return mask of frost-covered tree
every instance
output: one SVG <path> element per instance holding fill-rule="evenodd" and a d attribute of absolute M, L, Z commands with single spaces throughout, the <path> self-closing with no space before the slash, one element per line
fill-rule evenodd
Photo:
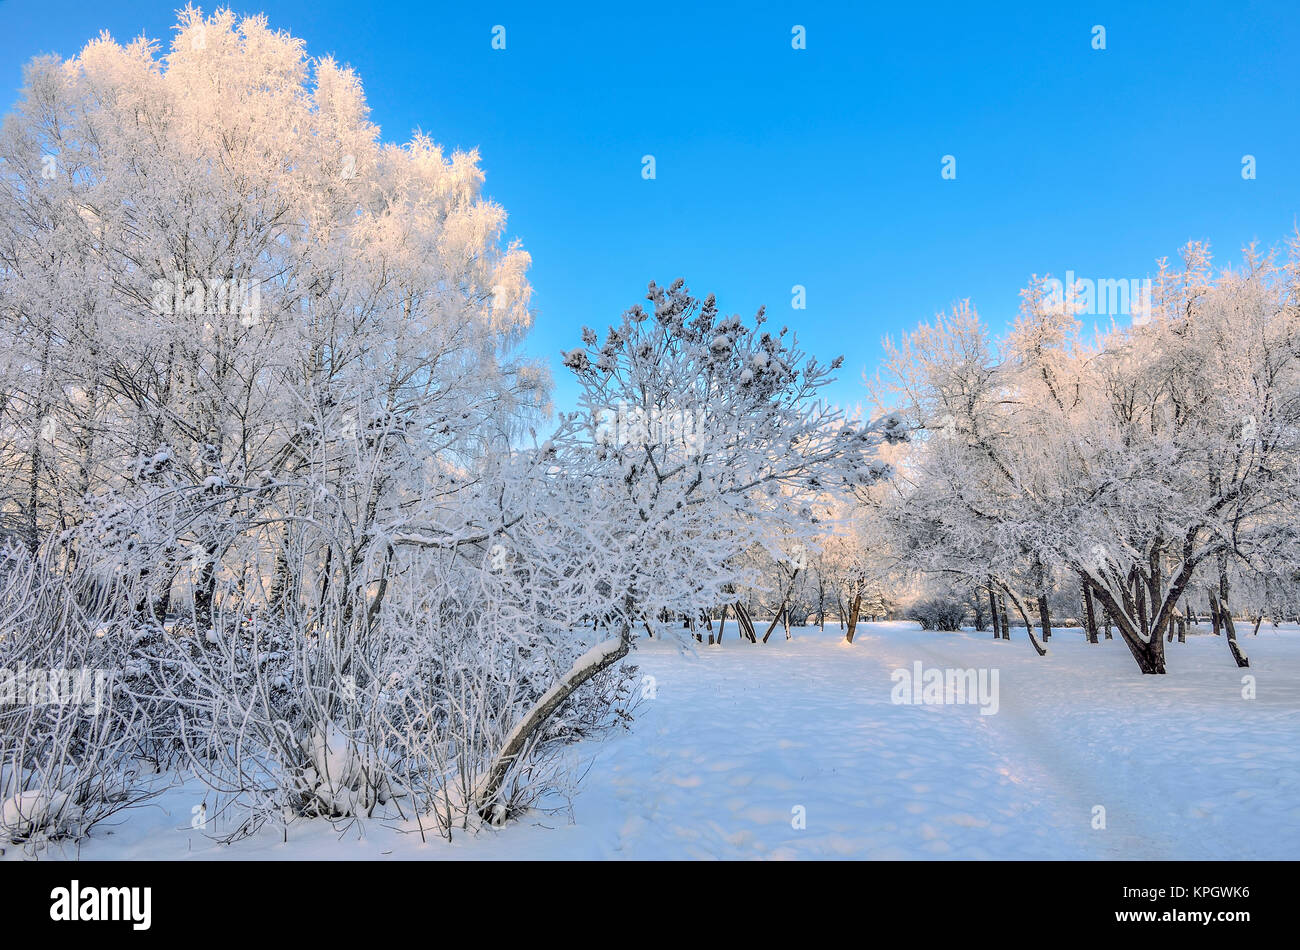
<path fill-rule="evenodd" d="M 792 550 L 781 550 L 777 538 L 791 545 L 816 536 L 813 507 L 829 492 L 847 492 L 877 483 L 890 472 L 875 452 L 881 444 L 904 440 L 906 432 L 892 414 L 865 426 L 846 423 L 841 413 L 816 397 L 842 360 L 827 365 L 804 355 L 786 329 L 769 333 L 762 310 L 750 324 L 737 315 L 721 316 L 712 295 L 700 301 L 678 280 L 665 290 L 652 282 L 646 295 L 652 309 L 635 305 L 602 338 L 592 329 L 584 329 L 582 344 L 562 355 L 581 387 L 580 411 L 567 415 L 540 451 L 557 475 L 586 497 L 585 528 L 597 588 L 607 593 L 610 637 L 583 655 L 516 727 L 479 792 L 486 807 L 517 750 L 546 723 L 551 711 L 589 680 L 629 653 L 637 624 L 665 610 L 694 615 L 733 600 L 735 588 L 757 581 L 743 556 L 753 546 L 764 546 L 772 557 L 791 561 Z"/>
<path fill-rule="evenodd" d="M 71 60 L 36 59 L 0 136 L 0 500 L 6 537 L 26 548 L 35 575 L 69 588 L 106 645 L 118 645 L 123 700 L 149 712 L 138 750 L 161 758 L 201 747 L 215 786 L 258 799 L 257 814 L 273 815 L 292 803 L 257 789 L 295 790 L 332 735 L 355 748 L 386 741 L 371 713 L 380 672 L 421 643 L 426 663 L 443 663 L 428 708 L 416 748 L 446 750 L 467 722 L 499 723 L 534 702 L 560 650 L 535 631 L 517 639 L 477 547 L 500 528 L 505 489 L 525 482 L 512 449 L 546 386 L 545 374 L 511 355 L 530 321 L 526 253 L 503 239 L 505 212 L 484 196 L 475 154 L 448 155 L 422 135 L 403 147 L 381 143 L 355 75 L 330 60 L 309 60 L 300 42 L 257 18 L 184 10 L 168 48 L 143 39 L 122 46 L 104 35 Z M 429 656 L 424 611 L 444 611 L 442 654 Z M 312 792 L 291 804 L 302 814 L 344 813 Z M 238 734 L 258 737 L 225 769 L 220 751 Z M 449 689 L 474 709 L 447 719 Z M 500 736 L 488 730 L 471 747 L 495 754 Z M 16 587 L 4 617 L 31 613 Z M 433 546 L 401 544 L 403 536 L 437 539 Z M 427 788 L 446 789 L 446 782 L 424 770 Z M 568 619 L 563 601 L 550 612 L 557 624 Z"/>
<path fill-rule="evenodd" d="M 36 59 L 0 142 L 0 273 L 4 288 L 4 436 L 10 443 L 0 491 L 9 523 L 32 549 L 52 533 L 62 533 L 71 557 L 95 550 L 152 578 L 155 611 L 162 614 L 177 580 L 191 591 L 198 624 L 206 623 L 221 573 L 278 530 L 266 523 L 320 489 L 347 508 L 360 540 L 396 499 L 404 475 L 427 458 L 453 463 L 512 433 L 536 376 L 506 356 L 528 324 L 527 254 L 501 241 L 505 213 L 480 195 L 482 176 L 473 153 L 449 157 L 424 136 L 403 147 L 381 144 L 354 74 L 330 60 L 309 60 L 300 41 L 269 28 L 263 19 L 186 9 L 166 54 L 144 38 L 123 46 L 101 36 L 70 61 Z M 363 541 L 344 556 L 358 563 L 367 556 Z"/>
<path fill-rule="evenodd" d="M 1019 319 L 1001 348 L 966 304 L 890 347 L 885 385 L 909 420 L 930 430 L 896 523 L 904 547 L 929 568 L 987 577 L 1010 596 L 1028 627 L 1031 602 L 1045 603 L 1053 572 L 1079 580 L 1112 619 L 1143 673 L 1165 672 L 1164 635 L 1192 581 L 1235 557 L 1263 567 L 1294 563 L 1300 376 L 1295 247 L 1285 266 L 1248 250 L 1243 268 L 1212 274 L 1206 248 L 1190 244 L 1178 271 L 1162 263 L 1148 320 L 1083 341 L 1073 295 L 1051 295 L 1048 283 L 1037 281 L 1026 291 Z M 1230 629 L 1232 652 L 1240 666 L 1247 662 Z"/>

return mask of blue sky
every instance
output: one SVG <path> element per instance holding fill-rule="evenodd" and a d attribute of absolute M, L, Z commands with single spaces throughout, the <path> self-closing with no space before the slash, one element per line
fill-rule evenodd
<path fill-rule="evenodd" d="M 849 405 L 865 398 L 860 375 L 877 365 L 881 341 L 967 296 L 996 327 L 1011 318 L 1030 273 L 1140 279 L 1190 238 L 1207 238 L 1226 259 L 1251 239 L 1277 244 L 1290 235 L 1300 211 L 1300 10 L 1291 2 L 1181 3 L 962 4 L 676 3 L 412 3 L 256 0 L 230 4 L 238 12 L 258 12 L 306 41 L 310 55 L 330 53 L 358 70 L 384 139 L 403 141 L 418 127 L 450 147 L 480 148 L 489 194 L 508 210 L 511 230 L 532 254 L 537 321 L 527 349 L 551 360 L 560 409 L 575 397 L 555 354 L 576 344 L 583 323 L 601 329 L 643 296 L 646 281 L 684 277 L 695 291 L 716 293 L 722 310 L 750 316 L 760 303 L 817 355 L 847 357 L 832 397 Z M 7 107 L 16 98 L 22 64 L 38 51 L 71 55 L 103 28 L 122 41 L 140 34 L 167 40 L 178 3 L 0 0 L 0 91 Z M 791 287 L 806 286 L 807 310 L 791 309 Z M 807 50 L 791 49 L 793 25 L 806 27 Z M 1242 180 L 1242 155 L 1255 155 L 1257 178 Z M 956 180 L 940 177 L 943 155 L 956 156 Z M 491 49 L 492 27 L 506 26 L 506 50 Z M 656 156 L 656 180 L 641 178 L 644 154 Z M 1106 26 L 1106 50 L 1091 48 L 1095 24 Z"/>

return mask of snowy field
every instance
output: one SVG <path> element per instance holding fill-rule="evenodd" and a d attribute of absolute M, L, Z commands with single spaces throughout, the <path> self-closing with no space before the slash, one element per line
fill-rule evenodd
<path fill-rule="evenodd" d="M 1300 629 L 1266 627 L 1244 639 L 1253 667 L 1238 672 L 1222 639 L 1207 634 L 1169 645 L 1169 676 L 1141 677 L 1119 639 L 1089 647 L 1077 629 L 1058 632 L 1045 659 L 1036 657 L 1019 629 L 1010 642 L 994 642 L 987 633 L 924 633 L 910 622 L 866 624 L 851 647 L 837 630 L 799 629 L 792 640 L 753 646 L 730 636 L 721 648 L 642 640 L 633 656 L 649 692 L 630 730 L 574 751 L 587 755 L 591 770 L 568 806 L 481 834 L 422 843 L 414 825 L 333 827 L 321 821 L 291 825 L 287 844 L 276 831 L 226 847 L 189 826 L 202 792 L 192 783 L 169 789 L 148 805 L 108 820 L 79 848 L 82 859 L 284 858 L 551 858 L 1184 859 L 1300 858 Z M 998 670 L 998 709 L 984 716 L 977 704 L 903 705 L 892 702 L 894 670 L 922 667 Z M 1242 672 L 1256 677 L 1256 699 L 1243 699 Z M 1098 805 L 1105 807 L 1105 829 L 1093 828 Z M 21 848 L 9 848 L 7 859 L 22 859 Z"/>

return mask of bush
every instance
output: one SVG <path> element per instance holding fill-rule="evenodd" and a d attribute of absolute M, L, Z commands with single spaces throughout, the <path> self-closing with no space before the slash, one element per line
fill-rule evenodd
<path fill-rule="evenodd" d="M 965 606 L 957 601 L 945 598 L 931 598 L 914 604 L 907 612 L 906 618 L 917 621 L 921 624 L 923 630 L 955 631 L 959 629 L 965 615 Z"/>
<path fill-rule="evenodd" d="M 101 634 L 100 618 L 84 610 L 67 578 L 17 549 L 0 553 L 0 840 L 28 845 L 33 851 L 45 841 L 81 837 L 97 822 L 148 796 L 135 782 L 140 772 L 136 754 L 143 724 L 143 711 L 115 689 L 120 669 Z"/>

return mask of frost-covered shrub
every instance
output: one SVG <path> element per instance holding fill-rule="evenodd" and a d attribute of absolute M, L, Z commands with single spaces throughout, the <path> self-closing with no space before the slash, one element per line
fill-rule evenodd
<path fill-rule="evenodd" d="M 906 613 L 906 618 L 917 621 L 921 624 L 923 630 L 931 630 L 952 631 L 959 630 L 966 612 L 964 605 L 958 601 L 946 598 L 930 598 L 919 602 L 911 606 Z"/>
<path fill-rule="evenodd" d="M 394 748 L 402 750 L 403 782 L 417 798 L 430 803 L 441 824 L 463 826 L 473 820 L 479 783 L 505 745 L 514 726 L 532 709 L 584 652 L 582 641 L 567 631 L 531 626 L 515 600 L 503 596 L 493 577 L 483 577 L 470 596 L 449 586 L 432 591 L 421 609 L 404 612 L 409 626 L 400 652 L 399 675 L 390 675 L 374 699 Z M 558 752 L 571 742 L 600 736 L 616 724 L 630 719 L 635 666 L 624 664 L 604 671 L 567 698 L 516 756 L 495 797 L 489 817 L 497 821 L 521 813 L 554 788 L 566 784 Z"/>
<path fill-rule="evenodd" d="M 298 819 L 416 819 L 424 831 L 445 836 L 481 822 L 475 793 L 513 728 L 584 649 L 571 630 L 537 622 L 536 604 L 550 588 L 542 575 L 523 581 L 512 573 L 492 573 L 461 554 L 408 553 L 377 566 L 389 580 L 388 595 L 374 612 L 357 607 L 339 586 L 310 612 L 279 617 L 256 599 L 223 601 L 203 638 L 179 625 L 165 637 L 150 668 L 171 672 L 153 708 L 175 710 L 176 729 L 192 769 L 214 794 L 208 814 L 232 819 L 220 833 L 229 838 Z M 497 821 L 526 810 L 549 792 L 570 785 L 569 764 L 558 755 L 569 742 L 598 736 L 630 715 L 632 666 L 607 670 L 569 698 L 513 761 L 487 816 Z"/>
<path fill-rule="evenodd" d="M 25 842 L 34 847 L 46 839 L 81 837 L 96 823 L 146 796 L 139 785 L 140 766 L 135 756 L 143 726 L 142 709 L 115 694 L 120 673 L 97 633 L 103 630 L 98 618 L 84 609 L 67 577 L 16 549 L 0 554 L 0 839 Z"/>

